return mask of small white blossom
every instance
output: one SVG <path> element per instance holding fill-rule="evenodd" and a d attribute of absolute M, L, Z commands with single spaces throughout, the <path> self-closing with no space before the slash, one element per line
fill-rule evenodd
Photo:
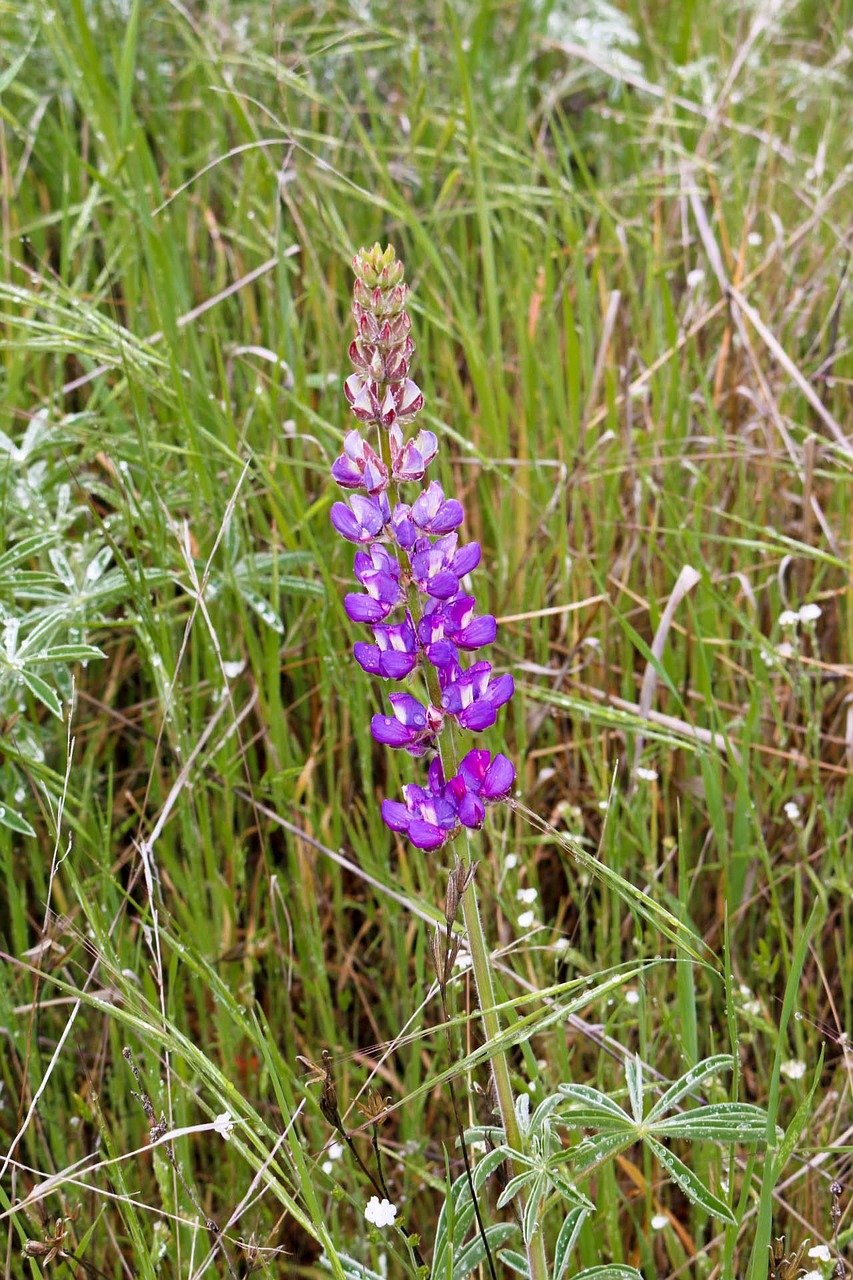
<path fill-rule="evenodd" d="M 797 823 L 800 819 L 801 813 L 800 809 L 797 803 L 793 801 L 787 801 L 784 806 L 784 811 L 787 818 L 793 823 Z"/>
<path fill-rule="evenodd" d="M 650 1225 L 653 1230 L 660 1230 L 666 1227 L 669 1223 L 669 1219 L 667 1215 L 663 1214 L 656 1214 L 652 1217 Z"/>
<path fill-rule="evenodd" d="M 653 782 L 657 780 L 659 775 L 655 769 L 641 767 L 636 768 L 636 774 L 638 778 L 644 781 Z"/>
<path fill-rule="evenodd" d="M 506 870 L 511 870 L 517 867 L 519 859 L 515 853 L 508 853 L 504 860 L 504 866 Z"/>
<path fill-rule="evenodd" d="M 798 1080 L 804 1077 L 806 1073 L 807 1067 L 806 1063 L 800 1060 L 794 1059 L 782 1063 L 780 1069 L 781 1073 L 791 1080 Z"/>
<path fill-rule="evenodd" d="M 822 614 L 822 609 L 817 603 L 806 603 L 799 608 L 798 615 L 800 622 L 807 625 L 817 620 Z"/>
<path fill-rule="evenodd" d="M 368 1222 L 378 1227 L 383 1227 L 393 1225 L 397 1214 L 396 1206 L 384 1198 L 380 1201 L 377 1196 L 372 1196 L 365 1210 L 365 1217 Z"/>
<path fill-rule="evenodd" d="M 832 1259 L 831 1251 L 827 1245 L 823 1244 L 815 1246 L 808 1250 L 808 1257 L 813 1258 L 825 1262 L 830 1262 Z"/>
<path fill-rule="evenodd" d="M 625 992 L 625 1002 L 631 1005 L 637 1005 L 640 1000 L 640 996 L 637 990 L 633 989 L 630 989 Z"/>
<path fill-rule="evenodd" d="M 520 929 L 529 929 L 535 924 L 535 913 L 532 911 L 527 911 L 520 914 L 517 922 Z"/>
<path fill-rule="evenodd" d="M 705 273 L 701 268 L 695 268 L 687 273 L 686 280 L 688 287 L 692 290 L 699 286 L 704 279 Z"/>
<path fill-rule="evenodd" d="M 214 1129 L 225 1141 L 229 1140 L 234 1127 L 234 1123 L 231 1118 L 230 1112 L 226 1111 L 216 1117 L 213 1123 Z"/>
<path fill-rule="evenodd" d="M 534 888 L 522 888 L 517 891 L 516 896 L 518 901 L 530 905 L 535 902 L 538 896 L 538 891 Z"/>
<path fill-rule="evenodd" d="M 779 624 L 783 629 L 797 626 L 800 619 L 798 613 L 790 610 L 784 610 L 779 617 Z"/>
<path fill-rule="evenodd" d="M 817 1270 L 810 1270 L 801 1277 L 801 1280 L 824 1280 L 821 1272 Z"/>
<path fill-rule="evenodd" d="M 762 241 L 762 237 L 760 233 L 753 231 L 748 234 L 747 239 L 748 244 L 753 247 L 761 245 Z"/>

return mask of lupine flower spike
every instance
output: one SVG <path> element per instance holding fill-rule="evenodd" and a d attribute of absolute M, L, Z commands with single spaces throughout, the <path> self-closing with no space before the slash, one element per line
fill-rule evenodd
<path fill-rule="evenodd" d="M 516 774 L 507 756 L 473 748 L 461 761 L 443 733 L 451 723 L 475 733 L 493 726 L 499 708 L 513 696 L 512 675 L 493 676 L 490 662 L 480 660 L 464 666 L 459 657 L 495 640 L 495 618 L 475 613 L 475 599 L 464 591 L 461 581 L 480 563 L 480 545 L 461 542 L 457 532 L 464 519 L 463 507 L 434 480 L 403 502 L 400 489 L 421 483 L 439 447 L 435 434 L 426 430 L 404 436 L 424 404 L 423 395 L 408 373 L 414 349 L 402 266 L 391 247 L 376 246 L 356 254 L 353 310 L 356 336 L 348 351 L 355 369 L 343 388 L 358 424 L 345 436 L 343 453 L 332 466 L 332 476 L 342 488 L 353 491 L 348 502 L 335 502 L 330 520 L 340 535 L 358 546 L 353 571 L 361 590 L 345 596 L 345 610 L 352 621 L 372 628 L 373 642 L 360 641 L 353 646 L 356 660 L 367 673 L 388 680 L 404 680 L 419 667 L 426 687 L 426 701 L 402 691 L 389 694 L 391 714 L 374 716 L 370 729 L 378 742 L 418 757 L 434 751 L 425 786 L 411 784 L 403 788 L 404 801 L 384 800 L 381 812 L 386 825 L 424 850 L 438 849 L 462 829 L 482 827 L 486 806 L 507 798 Z"/>

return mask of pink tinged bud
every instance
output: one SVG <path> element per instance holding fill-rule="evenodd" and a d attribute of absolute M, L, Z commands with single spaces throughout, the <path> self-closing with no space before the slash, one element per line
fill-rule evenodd
<path fill-rule="evenodd" d="M 417 385 L 413 380 L 406 378 L 399 384 L 395 385 L 393 389 L 396 408 L 397 418 L 402 421 L 411 420 L 422 409 L 424 402 L 423 396 Z"/>
<path fill-rule="evenodd" d="M 356 417 L 361 421 L 368 422 L 376 422 L 380 416 L 380 408 L 375 385 L 372 380 L 366 378 L 359 374 L 351 374 L 344 383 L 344 392 Z"/>

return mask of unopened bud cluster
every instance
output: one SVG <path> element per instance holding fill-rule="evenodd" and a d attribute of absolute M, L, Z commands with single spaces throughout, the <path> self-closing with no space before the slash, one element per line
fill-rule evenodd
<path fill-rule="evenodd" d="M 439 447 L 435 434 L 425 429 L 407 437 L 404 433 L 423 406 L 423 394 L 408 374 L 413 351 L 402 266 L 392 249 L 375 246 L 356 255 L 353 312 L 357 334 L 348 351 L 355 369 L 343 386 L 356 420 L 367 431 L 375 429 L 374 445 L 356 427 L 345 437 L 343 454 L 333 463 L 332 476 L 342 488 L 353 491 L 349 501 L 334 503 L 330 519 L 340 535 L 358 546 L 353 573 L 362 590 L 346 595 L 345 607 L 350 620 L 370 626 L 374 642 L 358 642 L 353 653 L 367 674 L 402 681 L 420 666 L 430 696 L 423 703 L 407 692 L 390 693 L 391 715 L 374 717 L 370 728 L 377 741 L 417 756 L 440 749 L 440 735 L 449 717 L 463 730 L 482 731 L 494 724 L 498 709 L 511 698 L 515 687 L 510 673 L 493 678 L 491 664 L 483 660 L 464 667 L 459 657 L 495 640 L 495 617 L 475 614 L 475 599 L 463 592 L 461 580 L 480 563 L 481 551 L 477 543 L 460 544 L 457 532 L 464 515 L 460 502 L 446 498 L 439 482 L 431 481 L 408 504 L 400 499 L 399 486 L 420 484 Z M 404 786 L 404 802 L 384 800 L 381 811 L 386 824 L 426 850 L 440 847 L 463 826 L 481 827 L 487 804 L 507 798 L 516 771 L 505 755 L 474 749 L 463 758 L 455 775 L 446 781 L 439 753 L 430 763 L 426 787 Z"/>

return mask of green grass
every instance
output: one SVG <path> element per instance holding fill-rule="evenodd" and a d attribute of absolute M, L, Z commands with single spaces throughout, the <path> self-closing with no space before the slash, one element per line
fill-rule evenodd
<path fill-rule="evenodd" d="M 712 1054 L 734 1054 L 736 1068 L 702 1096 L 766 1107 L 771 1150 L 673 1141 L 674 1151 L 734 1214 L 726 1227 L 667 1180 L 647 1145 L 634 1144 L 583 1183 L 598 1207 L 581 1226 L 568 1269 L 627 1262 L 647 1275 L 763 1276 L 770 1238 L 829 1240 L 832 1178 L 849 1183 L 853 1014 L 850 683 L 853 658 L 850 282 L 849 0 L 785 7 L 765 24 L 761 5 L 625 3 L 585 24 L 553 4 L 199 6 L 39 0 L 23 12 L 0 0 L 0 363 L 0 733 L 0 951 L 0 1207 L 11 1275 L 41 1274 L 20 1252 L 69 1216 L 65 1246 L 106 1277 L 199 1275 L 212 1244 L 202 1214 L 218 1222 L 235 1275 L 251 1265 L 250 1236 L 269 1275 L 344 1274 L 341 1254 L 393 1276 L 411 1273 L 403 1240 L 370 1234 L 362 1213 L 372 1188 L 346 1153 L 326 1163 L 332 1134 L 295 1057 L 331 1050 L 342 1115 L 371 1082 L 394 1108 L 381 1130 L 386 1180 L 429 1261 L 447 1185 L 462 1173 L 445 1074 L 454 1071 L 471 1126 L 490 1121 L 472 990 L 460 974 L 449 1061 L 429 964 L 429 921 L 441 919 L 448 861 L 396 843 L 377 806 L 416 773 L 374 746 L 367 726 L 384 695 L 355 668 L 343 603 L 353 556 L 330 529 L 331 467 L 350 419 L 340 386 L 349 369 L 351 257 L 359 245 L 391 240 L 406 265 L 425 424 L 441 438 L 438 475 L 466 506 L 465 532 L 484 546 L 476 590 L 501 624 L 492 660 L 515 673 L 518 692 L 492 741 L 516 759 L 524 806 L 493 814 L 477 875 L 517 1086 L 539 1102 L 563 1083 L 590 1084 L 629 1108 L 624 1061 L 642 1057 L 648 1096 Z M 161 1145 L 154 1150 L 122 1047 L 130 1046 L 157 1116 L 194 1131 L 173 1147 L 195 1206 Z M 810 601 L 821 616 L 786 630 L 779 617 Z M 668 617 L 667 604 L 686 565 L 698 578 Z M 557 832 L 617 874 L 597 877 Z M 229 1143 L 208 1126 L 227 1109 L 236 1123 Z M 563 1216 L 555 1204 L 545 1222 L 551 1252 Z M 689 954 L 656 907 L 681 921 Z M 508 1220 L 486 1187 L 486 1215 Z M 632 904 L 617 876 L 648 896 Z"/>

